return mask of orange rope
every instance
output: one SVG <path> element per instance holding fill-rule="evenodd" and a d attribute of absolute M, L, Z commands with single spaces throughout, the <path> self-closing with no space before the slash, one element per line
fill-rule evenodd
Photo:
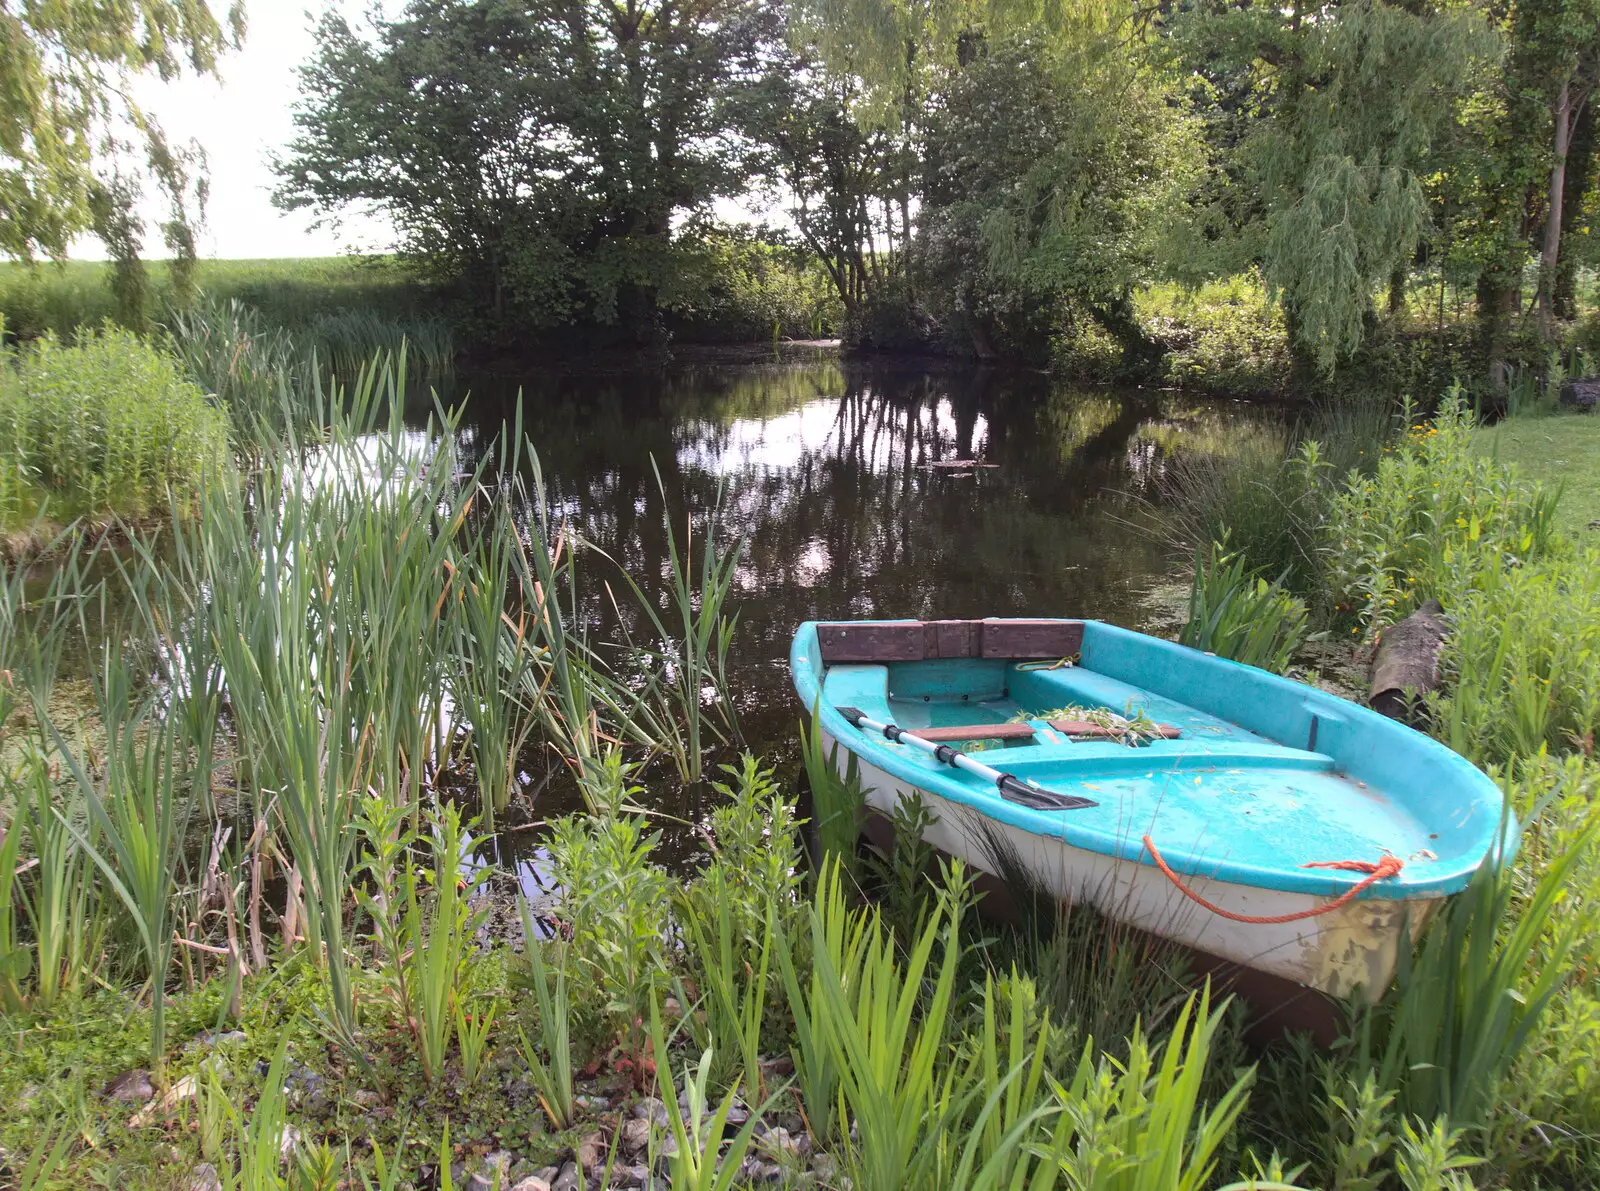
<path fill-rule="evenodd" d="M 1160 871 L 1188 898 L 1213 913 L 1230 920 L 1250 924 L 1282 924 L 1315 917 L 1338 909 L 1379 881 L 1399 874 L 1405 865 L 1399 857 L 1386 855 L 1377 862 L 1351 860 L 1311 862 L 1301 866 L 1307 868 L 1329 868 L 1368 874 L 1364 879 L 1331 902 L 1308 910 L 1278 916 L 1254 916 L 1235 913 L 1218 906 L 1203 898 L 1187 885 L 1167 864 L 1148 834 L 1141 839 Z"/>

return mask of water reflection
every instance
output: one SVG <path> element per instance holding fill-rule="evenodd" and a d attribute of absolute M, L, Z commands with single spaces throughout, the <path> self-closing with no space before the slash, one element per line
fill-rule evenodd
<path fill-rule="evenodd" d="M 737 582 L 739 625 L 730 666 L 741 727 L 749 747 L 773 757 L 792 756 L 799 713 L 787 679 L 786 653 L 795 625 L 807 618 L 1067 615 L 1099 618 L 1137 627 L 1148 612 L 1140 597 L 1171 570 L 1170 558 L 1134 525 L 1146 519 L 1173 457 L 1191 444 L 1212 451 L 1239 437 L 1275 430 L 1271 412 L 1150 390 L 1086 391 L 1030 375 L 817 362 L 684 369 L 661 376 L 544 379 L 519 385 L 480 378 L 469 382 L 468 447 L 490 456 L 520 387 L 524 425 L 539 453 L 550 498 L 581 534 L 627 568 L 649 592 L 660 588 L 668 566 L 662 498 L 651 463 L 658 467 L 674 517 L 722 506 L 725 533 L 745 542 Z M 591 563 L 590 629 L 596 640 L 616 639 L 617 626 Z M 698 823 L 703 792 L 687 791 L 666 812 Z M 536 813 L 556 814 L 568 800 L 548 786 Z M 695 847 L 691 831 L 671 849 Z"/>

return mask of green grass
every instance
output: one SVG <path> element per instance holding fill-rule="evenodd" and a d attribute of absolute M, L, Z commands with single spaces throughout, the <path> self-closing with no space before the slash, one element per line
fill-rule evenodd
<path fill-rule="evenodd" d="M 201 292 L 222 302 L 233 298 L 255 308 L 271 323 L 297 328 L 308 327 L 319 319 L 356 310 L 396 318 L 416 315 L 424 305 L 425 293 L 413 273 L 391 257 L 279 258 L 199 261 L 196 281 Z M 8 335 L 28 340 L 51 330 L 64 337 L 82 325 L 97 325 L 118 313 L 109 285 L 110 269 L 105 262 L 44 263 L 31 268 L 16 263 L 0 261 L 0 313 L 5 317 Z M 167 263 L 158 261 L 148 265 L 157 311 L 164 309 L 171 286 Z"/>
<path fill-rule="evenodd" d="M 1561 528 L 1582 544 L 1600 544 L 1595 522 L 1600 521 L 1600 415 L 1561 413 L 1543 417 L 1513 418 L 1475 432 L 1473 445 L 1476 451 L 1517 467 L 1524 477 L 1562 490 L 1557 511 L 1557 521 Z"/>

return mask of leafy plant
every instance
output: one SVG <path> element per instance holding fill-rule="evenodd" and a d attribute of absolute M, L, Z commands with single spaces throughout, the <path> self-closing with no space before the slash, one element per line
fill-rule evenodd
<path fill-rule="evenodd" d="M 703 885 L 711 917 L 709 923 L 699 913 L 685 915 L 685 926 L 695 959 L 704 978 L 705 1012 L 717 1050 L 738 1056 L 742 1063 L 743 1089 L 747 1102 L 753 1103 L 761 1097 L 761 1037 L 769 984 L 768 977 L 775 937 L 774 922 L 779 908 L 768 902 L 759 948 L 752 960 L 746 960 L 744 942 L 736 930 L 733 892 L 723 866 L 712 866 Z"/>
<path fill-rule="evenodd" d="M 151 1004 L 150 1060 L 156 1071 L 165 1070 L 165 981 L 172 954 L 175 885 L 182 858 L 182 777 L 173 721 L 158 717 L 149 698 L 134 704 L 129 669 L 118 648 L 108 641 L 103 651 L 98 698 L 99 717 L 106 737 L 105 778 L 101 781 L 90 775 L 86 760 L 70 747 L 58 726 L 50 725 L 57 747 L 88 810 L 95 830 L 92 840 L 87 829 L 68 823 L 74 838 L 96 865 L 133 922 L 149 981 Z"/>
<path fill-rule="evenodd" d="M 862 828 L 865 794 L 860 778 L 859 759 L 847 750 L 845 766 L 840 770 L 838 743 L 825 756 L 819 707 L 813 707 L 809 731 L 803 720 L 799 727 L 805 774 L 810 795 L 817 846 L 814 863 L 819 872 L 828 859 L 840 865 L 853 879 L 856 875 L 856 851 Z"/>
<path fill-rule="evenodd" d="M 1209 985 L 1198 997 L 1190 997 L 1178 1014 L 1166 1043 L 1154 1046 L 1139 1028 L 1129 1039 L 1126 1060 L 1115 1062 L 1104 1056 L 1096 1061 L 1088 1044 L 1069 1085 L 1056 1085 L 1061 1108 L 1048 1150 L 1071 1187 L 1089 1191 L 1199 1191 L 1210 1183 L 1219 1150 L 1246 1103 L 1252 1074 L 1242 1075 L 1209 1109 L 1201 1106 L 1207 1057 L 1222 1018 L 1222 1009 L 1211 1010 Z"/>
<path fill-rule="evenodd" d="M 738 1091 L 731 1087 L 714 1111 L 709 1111 L 708 1091 L 714 1055 L 709 1049 L 702 1054 L 694 1073 L 685 1072 L 683 1086 L 688 1112 L 681 1107 L 671 1081 L 672 1065 L 666 1045 L 658 1006 L 651 1004 L 650 1034 L 657 1072 L 667 1077 L 664 1099 L 675 1147 L 667 1159 L 671 1187 L 688 1191 L 728 1191 L 738 1179 L 764 1104 L 752 1111 L 744 1125 L 723 1149 L 725 1129 Z"/>
<path fill-rule="evenodd" d="M 1197 553 L 1187 621 L 1179 637 L 1181 644 L 1278 673 L 1286 673 L 1292 660 L 1309 638 L 1308 611 L 1304 603 L 1275 583 L 1269 583 L 1250 571 L 1242 555 L 1228 552 L 1225 539 L 1211 544 L 1209 557 Z"/>
<path fill-rule="evenodd" d="M 1506 832 L 1462 894 L 1430 925 L 1415 956 L 1403 948 L 1394 988 L 1361 1020 L 1358 1055 L 1362 1068 L 1374 1074 L 1380 1087 L 1394 1092 L 1396 1105 L 1406 1117 L 1430 1121 L 1443 1118 L 1454 1128 L 1477 1126 L 1491 1108 L 1494 1089 L 1510 1069 L 1560 986 L 1582 922 L 1579 918 L 1555 919 L 1573 874 L 1600 833 L 1600 823 L 1593 823 L 1547 868 L 1525 900 L 1518 894 L 1518 875 L 1508 862 Z"/>
<path fill-rule="evenodd" d="M 473 935 L 483 914 L 472 911 L 469 896 L 485 874 L 465 880 L 461 873 L 461 858 L 470 847 L 470 838 L 463 828 L 459 810 L 447 802 L 431 815 L 432 870 L 427 874 L 427 892 L 408 867 L 404 880 L 405 901 L 401 928 L 404 950 L 399 961 L 404 967 L 412 1012 L 411 1027 L 426 1078 L 432 1083 L 442 1078 L 449 1043 L 463 1028 L 462 1002 L 470 988 L 474 950 Z M 486 1031 L 467 1028 L 477 1058 L 481 1058 Z"/>
<path fill-rule="evenodd" d="M 573 972 L 583 978 L 610 1020 L 627 1054 L 643 1056 L 643 1023 L 647 1020 L 650 1001 L 664 992 L 668 967 L 662 950 L 670 898 L 668 877 L 650 858 L 660 836 L 649 831 L 643 815 L 570 816 L 552 823 L 549 845 L 554 879 L 563 892 L 559 910 L 573 932 L 566 957 Z"/>
<path fill-rule="evenodd" d="M 698 573 L 694 567 L 694 521 L 689 517 L 681 543 L 668 514 L 663 521 L 667 552 L 667 616 L 658 611 L 657 603 L 625 569 L 621 572 L 636 608 L 655 640 L 649 645 L 630 642 L 637 655 L 646 660 L 642 689 L 628 705 L 627 724 L 641 744 L 666 750 L 684 782 L 700 780 L 705 750 L 711 735 L 725 740 L 738 735 L 733 702 L 729 694 L 726 664 L 737 616 L 727 614 L 741 543 L 728 550 L 717 541 L 721 504 L 711 512 L 701 536 Z M 665 503 L 666 487 L 655 467 L 656 481 Z M 708 700 L 715 711 L 714 719 L 707 713 Z"/>

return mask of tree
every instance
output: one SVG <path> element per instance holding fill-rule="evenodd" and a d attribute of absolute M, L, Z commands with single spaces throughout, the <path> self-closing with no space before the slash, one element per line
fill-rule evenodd
<path fill-rule="evenodd" d="M 581 318 L 604 323 L 626 318 L 643 334 L 655 333 L 660 303 L 672 299 L 674 224 L 742 187 L 744 146 L 737 134 L 738 93 L 757 77 L 757 56 L 774 29 L 771 11 L 756 0 L 412 0 L 398 20 L 380 21 L 363 37 L 336 15 L 323 19 L 318 56 L 303 69 L 297 137 L 280 166 L 280 202 L 332 214 L 358 202 L 376 205 L 393 215 L 405 252 L 467 286 L 476 303 L 499 324 L 519 320 L 550 328 Z"/>
<path fill-rule="evenodd" d="M 1374 0 L 1265 7 L 1241 2 L 1199 5 L 1174 21 L 1172 30 L 1185 56 L 1246 119 L 1224 166 L 1248 188 L 1249 200 L 1233 205 L 1242 222 L 1234 229 L 1254 246 L 1268 283 L 1281 300 L 1296 346 L 1325 370 L 1362 344 L 1376 293 L 1410 265 L 1429 222 L 1424 180 L 1434 162 L 1436 146 L 1479 75 L 1478 64 L 1493 61 L 1498 44 L 1470 10 Z"/>
<path fill-rule="evenodd" d="M 1142 49 L 1120 36 L 1088 31 L 1076 37 L 1009 38 L 975 44 L 967 64 L 956 69 L 939 92 L 928 122 L 921 265 L 951 299 L 954 317 L 970 336 L 979 355 L 996 355 L 1000 347 L 1037 352 L 1064 311 L 1092 318 L 1121 342 L 1126 366 L 1143 365 L 1153 349 L 1133 318 L 1131 295 L 1134 285 L 1157 276 L 1189 241 L 1190 197 L 1204 168 L 1198 127 L 1172 95 L 1172 81 Z"/>
<path fill-rule="evenodd" d="M 906 195 L 908 145 L 895 129 L 863 124 L 854 114 L 861 87 L 852 76 L 826 70 L 813 55 L 801 49 L 778 53 L 766 75 L 759 99 L 751 104 L 745 131 L 767 150 L 761 165 L 770 196 L 781 200 L 800 237 L 826 269 L 845 311 L 845 338 L 858 342 L 864 334 L 863 313 L 880 299 L 902 272 L 909 232 L 900 199 Z"/>
<path fill-rule="evenodd" d="M 236 2 L 221 21 L 205 0 L 125 0 L 116 4 L 0 2 L 0 252 L 27 261 L 38 255 L 63 257 L 72 238 L 91 229 L 117 234 L 116 219 L 131 218 L 129 204 L 138 192 L 125 133 L 131 131 L 142 143 L 148 166 L 175 205 L 174 221 L 184 224 L 188 169 L 193 162 L 167 144 L 155 123 L 129 99 L 131 81 L 142 74 L 170 80 L 188 71 L 213 75 L 219 54 L 243 40 L 243 5 Z"/>

